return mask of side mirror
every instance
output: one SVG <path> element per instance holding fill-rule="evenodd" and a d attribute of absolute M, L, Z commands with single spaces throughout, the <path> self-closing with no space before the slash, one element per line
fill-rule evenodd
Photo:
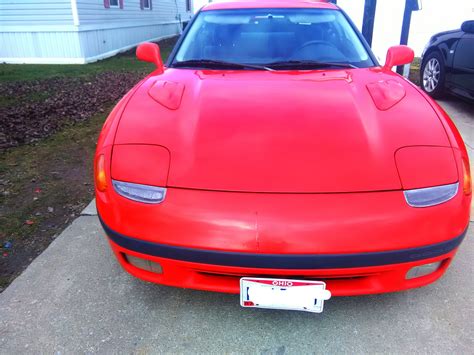
<path fill-rule="evenodd" d="M 157 69 L 160 74 L 164 72 L 164 66 L 161 58 L 159 46 L 154 43 L 150 43 L 146 42 L 148 43 L 143 43 L 138 46 L 136 50 L 136 56 L 138 60 L 146 62 L 154 63 Z"/>
<path fill-rule="evenodd" d="M 466 33 L 474 33 L 474 20 L 469 20 L 471 21 L 466 21 L 462 23 L 461 28 L 462 31 Z"/>
<path fill-rule="evenodd" d="M 414 58 L 414 51 L 410 47 L 403 45 L 396 45 L 398 46 L 393 46 L 388 49 L 385 63 L 383 69 L 391 70 L 393 66 L 396 66 L 408 64 L 412 62 Z"/>

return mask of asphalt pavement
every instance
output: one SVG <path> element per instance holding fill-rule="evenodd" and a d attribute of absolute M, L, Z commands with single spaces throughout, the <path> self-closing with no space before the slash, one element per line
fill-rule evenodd
<path fill-rule="evenodd" d="M 262 354 L 311 353 L 412 353 L 472 354 L 474 347 L 474 303 L 471 298 L 474 291 L 474 222 L 453 263 L 441 280 L 426 287 L 405 292 L 371 296 L 334 298 L 326 302 L 323 314 L 240 308 L 238 296 L 165 287 L 137 280 L 123 271 L 113 256 L 101 229 L 92 204 L 0 295 L 0 353 L 56 353 L 60 354 L 75 353 L 258 353 Z M 474 106 L 451 99 L 441 103 L 454 119 L 469 147 L 474 162 Z"/>

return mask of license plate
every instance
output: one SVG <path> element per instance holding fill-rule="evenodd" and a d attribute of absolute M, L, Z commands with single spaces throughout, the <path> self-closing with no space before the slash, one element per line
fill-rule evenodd
<path fill-rule="evenodd" d="M 324 301 L 329 299 L 331 296 L 330 290 L 326 290 L 326 284 L 321 281 L 284 279 L 260 278 L 254 278 L 246 277 L 240 279 L 240 291 L 241 307 L 263 308 L 289 310 L 305 311 L 317 313 L 321 313 L 323 310 Z"/>

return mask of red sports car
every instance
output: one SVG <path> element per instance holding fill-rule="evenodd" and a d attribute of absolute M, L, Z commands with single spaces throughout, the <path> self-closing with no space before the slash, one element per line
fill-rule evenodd
<path fill-rule="evenodd" d="M 322 311 L 323 301 L 333 296 L 370 294 L 397 291 L 426 285 L 438 279 L 446 271 L 465 235 L 469 219 L 471 196 L 470 170 L 467 153 L 461 137 L 446 112 L 417 87 L 391 70 L 393 66 L 411 63 L 414 51 L 403 45 L 389 48 L 385 64 L 381 66 L 347 15 L 335 5 L 324 2 L 292 0 L 249 1 L 212 3 L 202 8 L 187 27 L 164 66 L 157 44 L 145 43 L 137 48 L 138 59 L 155 63 L 157 69 L 138 84 L 114 108 L 102 129 L 95 158 L 96 199 L 99 216 L 114 252 L 123 268 L 138 278 L 170 286 L 241 294 L 241 306 Z"/>

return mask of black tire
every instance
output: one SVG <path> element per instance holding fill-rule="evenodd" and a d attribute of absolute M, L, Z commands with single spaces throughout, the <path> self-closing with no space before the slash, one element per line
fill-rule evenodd
<path fill-rule="evenodd" d="M 441 54 L 437 51 L 433 51 L 427 55 L 424 58 L 420 72 L 420 87 L 429 95 L 434 98 L 438 98 L 442 97 L 444 93 L 445 75 L 444 59 L 443 59 Z"/>

